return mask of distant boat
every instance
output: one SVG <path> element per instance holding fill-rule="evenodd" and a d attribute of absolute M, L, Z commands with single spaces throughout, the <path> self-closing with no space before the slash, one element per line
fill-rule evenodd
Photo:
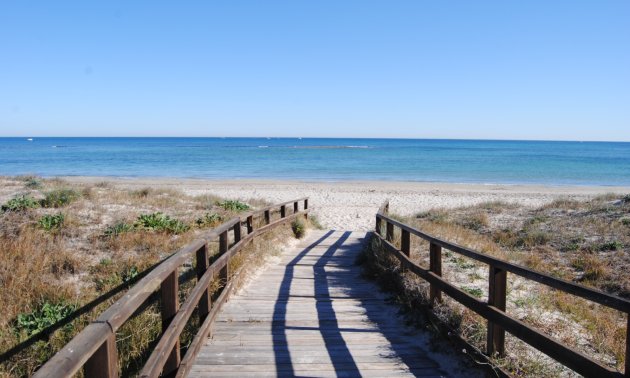
<path fill-rule="evenodd" d="M 32 143 L 33 139 L 34 138 L 27 138 L 27 141 L 31 141 Z"/>

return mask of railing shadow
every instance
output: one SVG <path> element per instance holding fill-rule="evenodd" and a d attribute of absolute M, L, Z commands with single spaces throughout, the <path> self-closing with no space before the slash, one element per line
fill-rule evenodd
<path fill-rule="evenodd" d="M 439 373 L 438 364 L 426 357 L 427 351 L 410 341 L 414 335 L 400 335 L 403 328 L 397 323 L 401 321 L 395 314 L 395 309 L 391 309 L 391 313 L 383 313 L 384 294 L 379 293 L 376 286 L 360 278 L 362 269 L 353 262 L 367 241 L 368 233 L 355 241 L 347 242 L 352 233 L 346 231 L 332 245 L 325 247 L 325 242 L 331 238 L 333 231 L 329 231 L 298 254 L 286 267 L 275 305 L 272 326 L 273 344 L 276 367 L 278 376 L 296 376 L 295 362 L 291 358 L 287 331 L 318 331 L 321 335 L 330 360 L 338 375 L 357 377 L 362 376 L 358 364 L 344 338 L 344 334 L 381 334 L 390 346 L 378 351 L 378 356 L 393 361 L 403 369 L 407 366 L 409 373 L 419 375 Z M 312 297 L 315 301 L 318 324 L 299 326 L 287 325 L 286 318 L 290 298 L 299 297 L 290 293 L 292 283 L 300 285 L 295 276 L 295 267 L 299 265 L 308 265 L 309 259 L 305 259 L 317 246 L 322 250 L 309 256 L 318 256 L 317 261 L 313 264 L 314 290 Z M 367 319 L 365 324 L 343 325 L 343 319 L 335 312 L 334 301 L 341 298 L 351 298 L 356 299 L 362 312 Z M 358 279 L 368 285 L 354 286 Z M 366 344 L 370 338 L 366 338 Z"/>

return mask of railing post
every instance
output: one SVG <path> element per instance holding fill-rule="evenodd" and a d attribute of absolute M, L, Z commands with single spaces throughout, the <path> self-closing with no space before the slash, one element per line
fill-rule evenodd
<path fill-rule="evenodd" d="M 107 339 L 87 361 L 84 367 L 84 377 L 107 378 L 114 378 L 118 377 L 116 339 L 115 334 L 111 333 Z"/>
<path fill-rule="evenodd" d="M 161 310 L 162 322 L 162 333 L 166 330 L 179 309 L 178 282 L 178 269 L 176 269 L 161 283 L 161 296 L 162 306 Z M 163 369 L 164 376 L 178 369 L 180 362 L 180 344 L 178 339 L 169 355 Z"/>
<path fill-rule="evenodd" d="M 298 202 L 294 202 L 293 207 L 293 212 L 294 214 L 298 212 L 299 211 L 298 206 Z"/>
<path fill-rule="evenodd" d="M 247 217 L 247 223 L 246 221 L 247 227 L 247 233 L 249 234 L 253 232 L 253 216 L 251 215 Z"/>
<path fill-rule="evenodd" d="M 410 232 L 404 229 L 401 229 L 401 251 L 408 257 L 410 257 Z"/>
<path fill-rule="evenodd" d="M 228 249 L 228 231 L 225 231 L 219 235 L 219 255 L 223 255 Z M 226 285 L 228 281 L 228 265 L 226 262 L 226 265 L 221 269 L 219 273 L 219 277 L 224 285 Z"/>
<path fill-rule="evenodd" d="M 393 242 L 394 236 L 394 226 L 392 223 L 388 222 L 386 224 L 386 240 L 390 242 Z"/>
<path fill-rule="evenodd" d="M 630 314 L 627 314 L 627 318 L 626 341 L 626 349 L 625 368 L 624 373 L 625 377 L 630 377 Z"/>
<path fill-rule="evenodd" d="M 241 239 L 241 225 L 240 221 L 236 223 L 233 228 L 234 234 L 234 242 L 235 244 L 239 242 Z"/>
<path fill-rule="evenodd" d="M 264 216 L 265 222 L 267 225 L 270 224 L 271 220 L 270 214 L 270 210 L 265 210 L 264 212 Z"/>
<path fill-rule="evenodd" d="M 208 251 L 207 244 L 204 244 L 203 247 L 198 250 L 196 254 L 196 270 L 197 280 L 199 281 L 208 268 L 209 264 L 209 256 Z M 211 306 L 211 296 L 208 287 L 205 292 L 202 296 L 199 302 L 198 308 L 199 316 L 201 323 L 205 319 L 210 310 Z"/>
<path fill-rule="evenodd" d="M 442 247 L 439 245 L 430 242 L 430 271 L 438 276 L 442 276 Z M 441 302 L 442 298 L 441 291 L 435 286 L 432 283 L 430 286 L 430 302 L 432 306 L 436 302 Z"/>
<path fill-rule="evenodd" d="M 286 205 L 282 205 L 280 208 L 280 212 L 281 218 L 285 218 L 286 214 Z"/>
<path fill-rule="evenodd" d="M 308 199 L 304 199 L 304 210 L 308 209 Z"/>
<path fill-rule="evenodd" d="M 376 218 L 375 231 L 378 235 L 382 236 L 381 223 L 381 219 L 377 214 Z"/>
<path fill-rule="evenodd" d="M 507 271 L 491 266 L 489 267 L 489 287 L 488 304 L 495 307 L 504 312 L 506 308 L 506 297 Z M 487 333 L 487 354 L 491 356 L 496 353 L 501 356 L 505 353 L 505 330 L 498 325 L 488 322 Z"/>

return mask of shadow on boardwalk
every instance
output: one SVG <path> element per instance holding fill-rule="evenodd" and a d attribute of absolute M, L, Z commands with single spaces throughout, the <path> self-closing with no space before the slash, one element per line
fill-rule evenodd
<path fill-rule="evenodd" d="M 279 263 L 272 265 L 226 304 L 215 324 L 212 336 L 200 351 L 189 376 L 322 376 L 343 377 L 446 376 L 468 376 L 470 371 L 459 371 L 452 367 L 461 366 L 459 359 L 430 353 L 429 336 L 414 328 L 406 327 L 397 314 L 399 308 L 386 304 L 386 295 L 378 291 L 378 286 L 361 278 L 361 267 L 354 263 L 367 241 L 365 233 L 330 231 L 313 233 L 301 248 L 294 248 L 284 252 Z"/>

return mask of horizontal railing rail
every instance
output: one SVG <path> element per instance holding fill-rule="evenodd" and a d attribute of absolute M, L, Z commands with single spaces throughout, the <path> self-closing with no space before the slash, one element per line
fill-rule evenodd
<path fill-rule="evenodd" d="M 388 215 L 389 203 L 385 202 L 379 209 L 376 215 L 376 229 L 375 234 L 387 251 L 398 259 L 405 271 L 412 272 L 430 283 L 429 296 L 431 304 L 441 300 L 441 292 L 488 320 L 486 351 L 488 355 L 498 354 L 503 355 L 505 351 L 505 330 L 575 371 L 586 376 L 620 377 L 625 375 L 601 364 L 591 358 L 509 315 L 506 313 L 507 283 L 507 272 L 511 273 L 560 291 L 565 292 L 628 314 L 630 310 L 630 301 L 625 299 L 520 266 L 435 237 L 394 219 Z M 487 302 L 476 298 L 442 278 L 442 248 L 489 265 L 489 289 Z M 411 261 L 411 234 L 429 242 L 429 269 L 424 268 Z M 630 368 L 630 317 L 627 321 L 625 376 L 629 378 Z M 400 229 L 400 249 L 393 244 L 395 227 Z"/>
<path fill-rule="evenodd" d="M 308 217 L 308 198 L 301 198 L 243 214 L 228 221 L 209 231 L 180 249 L 159 265 L 125 293 L 122 297 L 87 326 L 35 373 L 33 377 L 65 377 L 74 375 L 83 369 L 86 377 L 117 377 L 119 373 L 116 343 L 116 333 L 125 322 L 133 316 L 154 293 L 159 292 L 161 297 L 162 334 L 140 373 L 140 377 L 177 376 L 186 376 L 222 305 L 228 298 L 235 284 L 235 275 L 228 272 L 230 259 L 258 236 L 301 216 Z M 183 304 L 179 306 L 179 268 L 195 257 L 197 281 Z M 195 310 L 198 312 L 201 324 L 184 357 L 180 356 L 180 336 Z M 222 286 L 218 295 L 213 301 L 209 287 L 215 279 L 220 279 Z M 219 252 L 210 265 L 209 244 L 218 240 Z M 279 218 L 272 221 L 272 212 L 279 212 Z M 262 226 L 256 228 L 255 218 L 260 218 Z M 234 243 L 229 246 L 230 236 L 230 232 Z M 298 208 L 303 202 L 302 211 Z"/>

